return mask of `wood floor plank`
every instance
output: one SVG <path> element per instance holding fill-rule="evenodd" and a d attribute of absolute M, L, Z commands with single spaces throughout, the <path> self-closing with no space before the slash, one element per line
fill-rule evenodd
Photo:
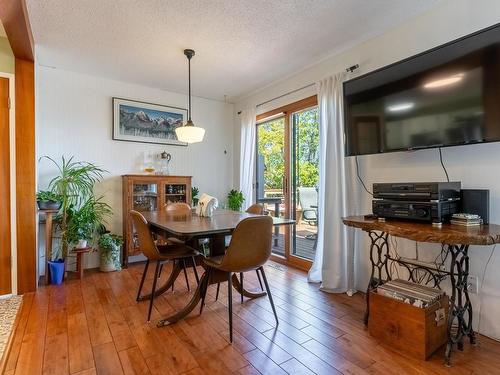
<path fill-rule="evenodd" d="M 47 320 L 46 336 L 49 337 L 58 335 L 63 333 L 67 333 L 67 319 L 66 296 L 66 289 L 64 288 L 51 287 L 49 300 Z"/>
<path fill-rule="evenodd" d="M 304 345 L 299 345 L 285 335 L 278 331 L 269 331 L 264 334 L 294 358 L 318 375 L 341 375 L 339 371 L 317 356 L 311 351 L 307 350 Z"/>
<path fill-rule="evenodd" d="M 306 327 L 306 331 L 315 339 L 314 342 L 318 342 L 325 346 L 330 350 L 338 354 L 357 366 L 361 368 L 366 368 L 372 365 L 374 362 L 370 354 L 372 352 L 364 350 L 366 346 L 353 343 L 352 339 L 342 340 L 339 338 L 335 338 L 318 330 L 312 330 Z M 309 347 L 314 344 L 312 342 L 309 344 L 305 342 L 304 347 Z"/>
<path fill-rule="evenodd" d="M 125 375 L 149 375 L 150 372 L 139 348 L 137 347 L 132 347 L 127 349 L 123 350 L 118 353 L 122 366 Z"/>
<path fill-rule="evenodd" d="M 112 305 L 110 304 L 103 307 L 108 326 L 112 336 L 113 340 L 118 351 L 134 347 L 137 345 L 135 338 L 134 338 L 130 329 L 120 308 L 116 305 Z"/>
<path fill-rule="evenodd" d="M 261 373 L 264 374 L 284 375 L 287 373 L 274 362 L 265 354 L 258 349 L 253 350 L 244 354 L 245 358 Z"/>
<path fill-rule="evenodd" d="M 9 352 L 9 355 L 6 361 L 5 370 L 6 373 L 10 372 L 14 373 L 18 359 L 24 336 L 26 327 L 34 296 L 34 293 L 28 293 L 23 296 L 23 300 L 14 332 L 11 348 Z"/>
<path fill-rule="evenodd" d="M 197 367 L 199 367 L 194 355 L 187 348 L 182 341 L 176 334 L 172 327 L 167 326 L 159 329 L 155 328 L 154 329 L 153 333 L 161 344 L 163 351 L 162 355 L 168 366 L 173 373 L 181 373 L 186 372 Z"/>
<path fill-rule="evenodd" d="M 68 337 L 66 331 L 55 335 L 46 337 L 45 348 L 43 363 L 43 375 L 65 375 L 69 373 L 68 343 Z M 57 351 L 53 349 L 57 347 Z"/>
<path fill-rule="evenodd" d="M 119 357 L 113 342 L 110 342 L 102 344 L 93 347 L 93 350 L 97 373 L 100 375 L 123 375 L 123 371 Z"/>
<path fill-rule="evenodd" d="M 250 365 L 247 366 L 239 370 L 234 373 L 236 375 L 259 375 L 261 374 L 254 366 Z"/>
<path fill-rule="evenodd" d="M 25 333 L 23 339 L 15 371 L 15 375 L 37 375 L 42 374 L 42 370 L 44 353 L 45 338 L 43 334 L 39 332 L 32 333 Z"/>
<path fill-rule="evenodd" d="M 306 375 L 315 374 L 315 373 L 305 366 L 295 358 L 293 358 L 281 364 L 280 367 L 284 370 L 289 374 L 298 375 Z"/>
<path fill-rule="evenodd" d="M 85 310 L 91 342 L 93 346 L 109 343 L 113 341 L 103 309 L 100 303 L 90 302 L 92 303 L 85 303 Z"/>
<path fill-rule="evenodd" d="M 91 368 L 91 369 L 84 370 L 80 372 L 73 374 L 74 375 L 97 375 L 96 369 L 95 368 Z"/>
<path fill-rule="evenodd" d="M 69 361 L 70 373 L 74 373 L 90 369 L 95 367 L 94 360 L 87 324 L 85 313 L 84 312 L 68 315 L 68 335 L 69 357 Z"/>

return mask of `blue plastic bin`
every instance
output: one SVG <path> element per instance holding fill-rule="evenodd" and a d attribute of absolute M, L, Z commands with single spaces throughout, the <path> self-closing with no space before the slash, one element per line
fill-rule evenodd
<path fill-rule="evenodd" d="M 50 278 L 50 283 L 58 285 L 62 284 L 64 276 L 65 268 L 65 264 L 63 259 L 61 259 L 54 261 L 48 261 Z"/>

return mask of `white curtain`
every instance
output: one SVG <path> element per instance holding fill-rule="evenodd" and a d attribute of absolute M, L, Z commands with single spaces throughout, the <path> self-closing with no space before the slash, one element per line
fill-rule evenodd
<path fill-rule="evenodd" d="M 242 192 L 245 199 L 243 206 L 244 210 L 252 204 L 254 199 L 253 185 L 255 170 L 256 135 L 256 107 L 244 110 L 240 113 L 241 129 L 240 160 L 240 189 Z"/>
<path fill-rule="evenodd" d="M 354 250 L 355 242 L 354 231 L 343 224 L 342 217 L 353 214 L 359 201 L 355 201 L 355 194 L 353 158 L 344 158 L 343 100 L 343 83 L 346 73 L 340 73 L 317 82 L 320 128 L 320 167 L 319 184 L 318 235 L 317 248 L 314 262 L 309 274 L 309 282 L 321 282 L 321 290 L 334 293 L 346 293 L 350 295 L 355 292 L 354 265 Z"/>

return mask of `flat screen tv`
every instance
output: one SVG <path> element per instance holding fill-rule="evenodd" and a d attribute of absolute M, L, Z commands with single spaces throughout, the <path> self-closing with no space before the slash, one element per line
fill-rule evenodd
<path fill-rule="evenodd" d="M 348 81 L 344 83 L 344 103 L 346 156 L 370 154 L 477 143 L 500 141 L 500 23 L 465 37 Z"/>

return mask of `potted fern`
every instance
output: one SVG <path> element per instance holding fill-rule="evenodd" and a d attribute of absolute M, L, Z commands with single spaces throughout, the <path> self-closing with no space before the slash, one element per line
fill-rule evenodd
<path fill-rule="evenodd" d="M 43 191 L 39 191 L 36 195 L 37 200 L 37 204 L 40 210 L 60 210 L 62 203 L 62 198 L 60 195 L 49 190 L 45 190 Z"/>
<path fill-rule="evenodd" d="M 98 243 L 100 251 L 100 271 L 105 272 L 110 272 L 115 271 L 121 269 L 120 254 L 121 247 L 123 243 L 123 238 L 117 234 L 106 233 L 100 236 Z"/>
<path fill-rule="evenodd" d="M 68 211 L 68 221 L 66 233 L 66 239 L 70 245 L 76 244 L 76 248 L 83 248 L 87 247 L 88 243 L 94 243 L 104 222 L 112 213 L 111 207 L 106 203 L 102 201 L 102 197 L 97 197 L 91 196 L 82 204 L 80 208 L 76 209 L 72 206 Z"/>

